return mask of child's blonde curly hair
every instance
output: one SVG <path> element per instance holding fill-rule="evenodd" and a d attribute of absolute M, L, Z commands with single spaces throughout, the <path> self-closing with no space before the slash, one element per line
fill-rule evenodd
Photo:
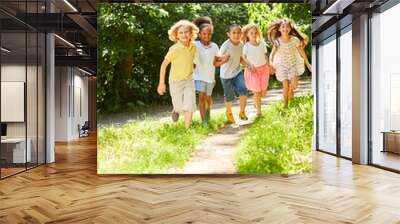
<path fill-rule="evenodd" d="M 193 23 L 187 20 L 181 20 L 177 22 L 168 30 L 169 39 L 174 42 L 176 42 L 178 41 L 177 34 L 178 29 L 183 26 L 184 27 L 189 27 L 190 31 L 192 35 L 191 37 L 191 41 L 194 41 L 197 37 L 198 31 L 199 33 L 199 28 Z"/>
<path fill-rule="evenodd" d="M 245 25 L 242 29 L 242 34 L 241 39 L 243 43 L 245 43 L 249 41 L 248 34 L 248 33 L 251 29 L 255 29 L 257 31 L 259 40 L 262 40 L 263 36 L 261 31 L 259 27 L 256 24 L 252 23 L 250 24 Z"/>

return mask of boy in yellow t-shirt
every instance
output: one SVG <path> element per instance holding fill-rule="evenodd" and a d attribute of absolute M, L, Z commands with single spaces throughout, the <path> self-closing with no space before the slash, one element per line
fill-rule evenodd
<path fill-rule="evenodd" d="M 169 78 L 170 93 L 172 100 L 173 107 L 172 118 L 176 122 L 179 117 L 179 113 L 184 113 L 185 127 L 189 128 L 192 121 L 192 115 L 196 108 L 196 101 L 194 81 L 192 75 L 194 66 L 193 62 L 196 51 L 196 47 L 192 42 L 197 36 L 199 30 L 194 24 L 186 20 L 180 20 L 171 27 L 168 32 L 170 40 L 176 43 L 172 46 L 171 46 L 161 65 L 159 83 L 157 91 L 162 96 L 166 91 L 165 78 L 166 68 L 170 62 L 171 66 Z"/>

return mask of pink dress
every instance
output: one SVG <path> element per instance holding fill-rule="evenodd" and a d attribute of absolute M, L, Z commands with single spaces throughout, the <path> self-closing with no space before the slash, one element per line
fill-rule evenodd
<path fill-rule="evenodd" d="M 250 63 L 256 68 L 254 73 L 249 70 L 250 69 L 245 69 L 244 74 L 245 82 L 247 89 L 248 89 L 254 92 L 260 92 L 265 91 L 268 87 L 270 69 L 267 63 L 266 56 L 267 53 L 266 44 L 264 41 L 259 41 L 258 45 L 254 45 L 248 42 L 244 45 L 243 50 L 243 54 Z"/>

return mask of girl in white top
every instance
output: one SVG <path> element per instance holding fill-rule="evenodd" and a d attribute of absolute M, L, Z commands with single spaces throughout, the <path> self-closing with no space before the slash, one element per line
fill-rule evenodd
<path fill-rule="evenodd" d="M 261 117 L 261 98 L 266 95 L 266 92 L 268 87 L 270 68 L 268 65 L 267 50 L 265 41 L 263 40 L 261 31 L 256 24 L 249 24 L 244 26 L 242 30 L 242 40 L 244 44 L 243 51 L 243 56 L 250 64 L 249 68 L 246 68 L 244 75 L 245 79 L 246 87 L 253 92 L 253 97 L 257 112 L 257 117 Z"/>
<path fill-rule="evenodd" d="M 268 39 L 274 47 L 273 47 L 271 55 L 271 63 L 276 70 L 277 79 L 283 83 L 283 99 L 285 107 L 287 107 L 290 99 L 294 98 L 294 91 L 297 87 L 298 83 L 298 77 L 304 73 L 304 62 L 311 73 L 312 68 L 304 51 L 304 47 L 308 44 L 308 37 L 297 29 L 294 23 L 290 20 L 286 19 L 275 21 L 269 28 L 268 33 Z"/>
<path fill-rule="evenodd" d="M 199 28 L 198 40 L 194 42 L 197 48 L 194 60 L 195 68 L 194 72 L 195 88 L 198 93 L 199 97 L 199 108 L 203 126 L 207 126 L 210 119 L 210 114 L 212 102 L 212 91 L 215 84 L 215 68 L 221 65 L 225 57 L 218 57 L 217 55 L 219 51 L 218 45 L 211 41 L 213 32 L 213 27 L 212 23 L 211 18 L 205 16 L 197 18 L 193 23 Z"/>

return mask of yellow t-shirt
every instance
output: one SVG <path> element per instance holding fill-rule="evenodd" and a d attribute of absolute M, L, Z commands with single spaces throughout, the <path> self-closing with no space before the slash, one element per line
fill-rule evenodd
<path fill-rule="evenodd" d="M 191 41 L 188 47 L 184 46 L 180 41 L 170 47 L 168 52 L 165 58 L 171 62 L 171 66 L 169 80 L 175 81 L 192 79 L 193 73 L 193 61 L 197 48 Z"/>

